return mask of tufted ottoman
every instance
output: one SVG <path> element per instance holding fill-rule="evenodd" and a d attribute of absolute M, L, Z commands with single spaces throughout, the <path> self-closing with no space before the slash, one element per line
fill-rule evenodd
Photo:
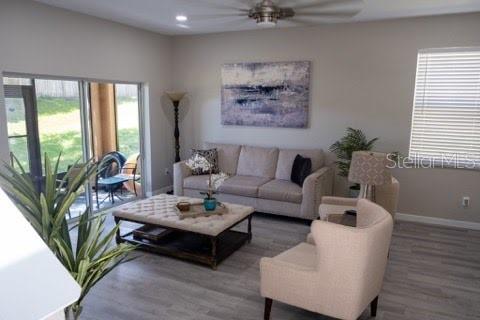
<path fill-rule="evenodd" d="M 112 213 L 117 224 L 124 220 L 144 225 L 137 230 L 145 233 L 149 230 L 156 233 L 154 237 L 138 237 L 134 230 L 123 235 L 119 229 L 116 237 L 117 243 L 126 242 L 135 244 L 140 249 L 200 263 L 207 264 L 215 270 L 218 264 L 252 238 L 251 221 L 254 210 L 252 207 L 227 203 L 224 203 L 228 209 L 228 214 L 193 218 L 179 219 L 174 207 L 178 201 L 198 202 L 202 200 L 185 197 L 179 197 L 165 194 L 161 194 L 150 198 L 137 201 L 120 206 Z M 230 229 L 248 219 L 248 232 L 242 232 Z"/>

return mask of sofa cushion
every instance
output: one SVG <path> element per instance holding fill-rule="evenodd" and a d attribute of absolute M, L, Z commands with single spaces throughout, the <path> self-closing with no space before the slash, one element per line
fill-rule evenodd
<path fill-rule="evenodd" d="M 301 187 L 302 187 L 305 180 L 312 172 L 312 163 L 310 158 L 306 158 L 301 156 L 302 155 L 297 155 L 294 161 L 292 169 L 291 178 L 290 180 L 295 183 Z"/>
<path fill-rule="evenodd" d="M 322 150 L 318 149 L 280 149 L 279 151 L 277 169 L 276 167 L 275 179 L 290 180 L 293 164 L 295 158 L 297 154 L 301 155 L 303 157 L 310 158 L 312 162 L 312 172 L 314 172 L 321 168 L 324 164 L 324 156 Z"/>
<path fill-rule="evenodd" d="M 259 187 L 268 182 L 271 178 L 261 177 L 247 176 L 243 176 L 237 175 L 225 180 L 223 184 L 219 188 L 219 192 L 223 193 L 232 194 L 249 197 L 257 197 Z"/>
<path fill-rule="evenodd" d="M 247 146 L 242 146 L 239 158 L 237 172 L 238 175 L 249 176 L 264 177 L 272 179 L 275 175 L 275 172 L 278 159 L 278 148 L 267 148 Z"/>
<path fill-rule="evenodd" d="M 201 190 L 207 190 L 208 185 L 209 175 L 197 175 L 193 176 L 190 176 L 185 178 L 183 182 L 183 187 L 185 188 Z"/>
<path fill-rule="evenodd" d="M 226 173 L 230 175 L 235 175 L 237 172 L 237 168 L 241 147 L 240 145 L 214 143 L 206 142 L 205 146 L 210 149 L 215 148 L 217 149 L 218 161 L 218 166 L 220 171 Z"/>
<path fill-rule="evenodd" d="M 302 202 L 302 188 L 296 184 L 290 181 L 286 180 L 281 180 L 277 179 L 269 182 L 261 186 L 259 189 L 258 197 L 265 199 L 281 201 L 285 202 L 300 203 Z"/>

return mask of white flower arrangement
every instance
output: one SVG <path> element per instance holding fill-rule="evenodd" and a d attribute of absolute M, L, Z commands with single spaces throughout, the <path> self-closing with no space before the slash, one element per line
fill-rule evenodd
<path fill-rule="evenodd" d="M 225 180 L 229 178 L 228 174 L 221 172 L 217 174 L 213 174 L 212 171 L 213 167 L 207 159 L 201 155 L 195 154 L 192 158 L 188 159 L 185 163 L 191 170 L 196 170 L 200 169 L 205 172 L 209 172 L 209 179 L 206 181 L 208 188 L 206 193 L 200 193 L 206 195 L 208 199 L 212 199 L 215 192 L 221 185 Z"/>
<path fill-rule="evenodd" d="M 204 157 L 198 154 L 195 154 L 192 158 L 188 159 L 185 163 L 191 170 L 195 170 L 200 169 L 205 172 L 207 171 L 211 172 L 212 167 L 208 160 Z"/>
<path fill-rule="evenodd" d="M 229 178 L 229 175 L 225 173 L 221 172 L 218 174 L 211 174 L 209 184 L 209 188 L 211 184 L 211 186 L 214 191 L 218 190 L 218 188 L 222 185 L 225 180 Z"/>

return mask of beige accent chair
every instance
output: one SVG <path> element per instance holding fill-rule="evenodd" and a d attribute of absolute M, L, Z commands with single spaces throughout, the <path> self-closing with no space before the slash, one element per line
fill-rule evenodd
<path fill-rule="evenodd" d="M 289 216 L 312 220 L 318 219 L 318 210 L 322 197 L 332 194 L 334 174 L 333 169 L 325 165 L 323 152 L 319 149 L 285 149 L 273 147 L 269 148 L 241 145 L 210 143 L 206 143 L 206 149 L 217 148 L 219 170 L 231 176 L 220 187 L 216 198 L 221 201 L 245 205 L 254 207 L 256 211 L 273 214 Z M 201 198 L 200 191 L 206 191 L 208 175 L 192 175 L 191 170 L 182 162 L 174 163 L 174 195 Z M 294 160 L 297 154 L 308 157 L 312 160 L 312 172 L 306 179 L 302 187 L 290 181 L 290 177 Z"/>
<path fill-rule="evenodd" d="M 265 310 L 264 319 L 269 320 L 273 300 L 278 301 L 338 319 L 353 320 L 357 319 L 370 304 L 372 316 L 376 316 L 378 297 L 382 286 L 393 227 L 393 220 L 390 214 L 380 206 L 366 199 L 360 199 L 357 204 L 357 227 L 351 227 L 319 220 L 312 222 L 311 231 L 316 244 L 302 243 L 273 258 L 262 258 L 260 262 L 261 288 L 261 294 L 265 299 Z"/>
<path fill-rule="evenodd" d="M 359 199 L 357 198 L 350 198 L 326 196 L 322 197 L 321 204 L 319 208 L 319 215 L 321 220 L 334 221 L 339 219 L 334 217 L 338 215 L 343 215 L 346 210 L 354 210 Z M 380 185 L 376 187 L 376 202 L 390 213 L 394 219 L 397 208 L 400 186 L 398 180 L 392 176 L 391 179 L 391 183 Z M 332 220 L 332 216 L 334 216 Z"/>

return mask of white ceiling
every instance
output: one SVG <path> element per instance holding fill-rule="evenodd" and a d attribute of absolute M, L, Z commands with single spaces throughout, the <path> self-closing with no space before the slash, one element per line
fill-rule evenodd
<path fill-rule="evenodd" d="M 254 21 L 241 16 L 233 16 L 240 9 L 249 9 L 252 5 L 261 0 L 35 0 L 43 3 L 137 27 L 168 35 L 193 34 L 246 30 L 259 28 Z M 322 4 L 322 12 L 330 12 L 334 10 L 347 10 L 360 5 L 363 9 L 353 17 L 341 18 L 310 17 L 301 23 L 289 21 L 280 21 L 276 27 L 291 27 L 324 23 L 370 21 L 406 17 L 423 16 L 480 11 L 480 0 L 362 0 L 334 0 L 272 0 L 286 7 L 296 7 L 315 3 Z M 176 21 L 175 16 L 180 14 L 188 16 L 189 20 L 182 24 Z M 298 10 L 302 13 L 310 13 L 321 9 L 309 9 Z"/>

